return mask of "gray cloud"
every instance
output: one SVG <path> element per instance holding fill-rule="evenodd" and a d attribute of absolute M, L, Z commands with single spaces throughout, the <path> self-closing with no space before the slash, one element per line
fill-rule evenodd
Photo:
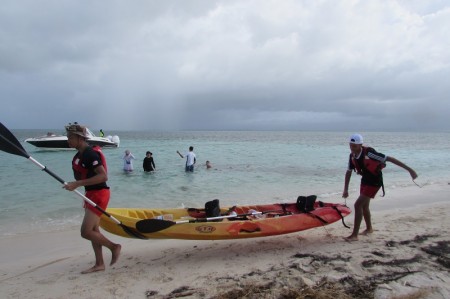
<path fill-rule="evenodd" d="M 77 120 L 94 128 L 162 130 L 194 129 L 223 130 L 450 130 L 450 125 L 446 120 L 450 109 L 447 103 L 450 54 L 446 30 L 450 25 L 450 6 L 444 1 L 297 1 L 153 1 L 85 1 L 11 1 L 4 3 L 0 9 L 0 97 L 2 101 L 1 121 L 12 128 L 58 128 L 69 122 Z"/>

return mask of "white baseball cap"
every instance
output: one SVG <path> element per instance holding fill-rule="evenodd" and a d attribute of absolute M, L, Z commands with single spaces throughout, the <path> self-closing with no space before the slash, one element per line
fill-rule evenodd
<path fill-rule="evenodd" d="M 349 143 L 354 144 L 363 144 L 363 137 L 359 134 L 352 134 L 350 138 Z"/>

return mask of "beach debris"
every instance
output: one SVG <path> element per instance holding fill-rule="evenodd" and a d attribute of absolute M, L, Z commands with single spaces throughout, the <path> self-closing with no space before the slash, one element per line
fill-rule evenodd
<path fill-rule="evenodd" d="M 397 247 L 400 245 L 409 245 L 412 243 L 422 243 L 428 240 L 429 239 L 439 237 L 439 235 L 431 235 L 426 234 L 422 235 L 416 235 L 413 240 L 395 241 L 391 240 L 386 242 L 385 245 L 388 247 Z"/>
<path fill-rule="evenodd" d="M 145 294 L 146 298 L 150 298 L 158 294 L 158 291 L 149 290 L 145 292 Z"/>
<path fill-rule="evenodd" d="M 387 261 L 371 260 L 365 260 L 361 263 L 363 267 L 368 268 L 378 265 L 391 266 L 401 266 L 407 264 L 415 263 L 421 261 L 422 257 L 418 255 L 415 255 L 414 257 L 407 259 L 395 259 Z"/>
<path fill-rule="evenodd" d="M 448 269 L 450 269 L 450 241 L 446 240 L 444 241 L 439 241 L 436 243 L 432 245 L 430 245 L 426 247 L 422 247 L 421 250 L 429 254 L 437 257 L 436 262 Z"/>

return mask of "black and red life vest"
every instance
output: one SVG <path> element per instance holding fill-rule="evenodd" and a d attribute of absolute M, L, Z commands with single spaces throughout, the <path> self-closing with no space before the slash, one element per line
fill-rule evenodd
<path fill-rule="evenodd" d="M 386 166 L 384 162 L 373 159 L 368 156 L 369 151 L 374 149 L 366 147 L 363 146 L 361 156 L 362 154 L 363 163 L 361 164 L 352 154 L 352 164 L 354 165 L 355 169 L 355 170 L 359 175 L 363 175 L 367 172 L 375 176 L 382 175 L 382 169 Z"/>
<path fill-rule="evenodd" d="M 90 168 L 82 166 L 82 161 L 80 156 L 78 152 L 74 157 L 72 161 L 72 166 L 76 180 L 80 180 L 87 179 L 88 177 L 89 172 Z M 106 160 L 99 146 L 95 146 L 91 148 L 94 151 L 98 154 L 101 160 L 102 165 L 107 173 L 107 167 Z M 93 174 L 90 175 L 93 176 Z"/>
<path fill-rule="evenodd" d="M 375 156 L 376 151 L 371 148 L 363 146 L 361 155 L 359 158 L 355 158 L 352 154 L 351 156 L 351 160 L 355 170 L 359 175 L 363 176 L 362 182 L 368 184 L 368 185 L 381 186 L 383 191 L 383 197 L 385 193 L 383 180 L 382 169 L 386 167 L 385 162 L 374 159 L 368 156 L 369 152 L 373 151 Z"/>

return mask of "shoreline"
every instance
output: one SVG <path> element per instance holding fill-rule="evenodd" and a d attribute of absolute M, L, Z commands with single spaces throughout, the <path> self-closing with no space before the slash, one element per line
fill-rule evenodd
<path fill-rule="evenodd" d="M 420 189 L 411 187 L 387 190 L 386 198 L 376 197 L 372 203 L 372 216 L 375 232 L 368 236 L 360 236 L 357 242 L 347 242 L 342 239 L 350 233 L 340 222 L 324 227 L 281 236 L 251 239 L 214 241 L 176 240 L 138 240 L 122 238 L 105 233 L 111 239 L 122 244 L 122 254 L 118 263 L 102 272 L 82 275 L 81 271 L 91 266 L 94 259 L 90 243 L 79 236 L 79 228 L 63 231 L 3 237 L 0 252 L 0 291 L 7 298 L 174 298 L 178 297 L 195 298 L 224 298 L 251 293 L 256 298 L 276 298 L 275 294 L 290 294 L 293 298 L 297 294 L 330 293 L 336 298 L 387 298 L 415 294 L 416 298 L 450 298 L 450 279 L 448 275 L 450 267 L 450 222 L 447 216 L 450 212 L 450 205 L 447 199 L 450 185 L 430 185 Z M 353 225 L 353 213 L 344 219 L 348 225 Z M 355 194 L 346 202 L 351 208 L 354 203 Z M 104 250 L 105 262 L 110 259 L 110 253 Z M 326 202 L 326 198 L 319 199 Z"/>

